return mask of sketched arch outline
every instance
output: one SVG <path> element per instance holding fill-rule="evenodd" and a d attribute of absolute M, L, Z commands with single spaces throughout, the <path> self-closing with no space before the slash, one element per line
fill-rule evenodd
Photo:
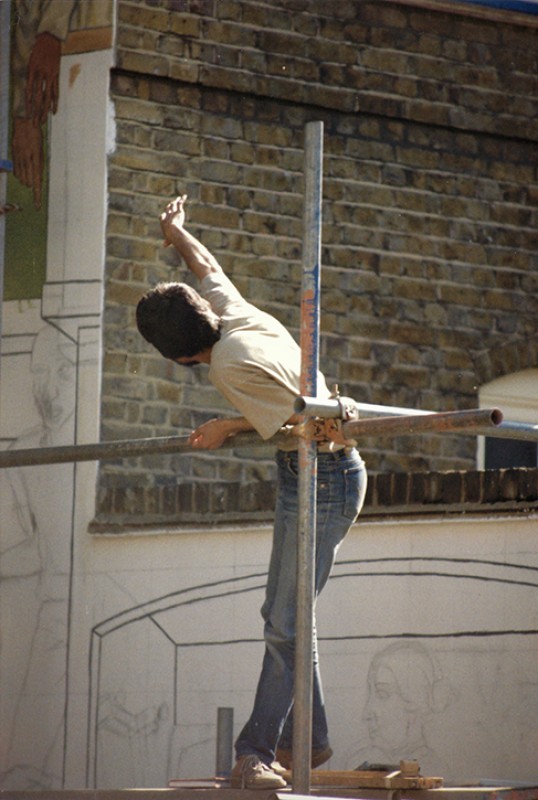
<path fill-rule="evenodd" d="M 86 784 L 95 788 L 97 775 L 97 719 L 102 645 L 105 638 L 124 627 L 148 618 L 157 626 L 163 635 L 177 647 L 180 643 L 173 640 L 155 618 L 158 614 L 172 609 L 230 596 L 263 590 L 265 586 L 266 571 L 200 584 L 175 591 L 124 610 L 103 620 L 92 627 L 90 634 L 88 716 L 88 739 L 86 777 Z M 352 578 L 372 577 L 387 578 L 404 576 L 411 579 L 429 577 L 448 579 L 481 581 L 538 589 L 538 567 L 507 562 L 474 558 L 403 556 L 345 560 L 337 563 L 331 581 Z M 410 631 L 379 634 L 361 634 L 333 637 L 328 636 L 320 637 L 323 641 L 351 640 L 439 639 L 520 635 L 529 636 L 538 635 L 538 629 L 518 629 L 520 630 L 459 631 L 423 634 Z M 435 569 L 410 570 L 412 564 L 480 565 L 505 570 L 509 569 L 531 575 L 536 575 L 536 580 L 530 580 Z M 214 641 L 184 642 L 181 646 L 217 646 L 259 642 L 257 638 Z M 389 564 L 401 565 L 390 570 L 384 567 Z M 365 566 L 371 568 L 365 572 Z"/>

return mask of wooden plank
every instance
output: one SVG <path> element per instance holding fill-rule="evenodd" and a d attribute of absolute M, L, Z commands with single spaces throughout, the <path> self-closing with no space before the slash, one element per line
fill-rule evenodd
<path fill-rule="evenodd" d="M 443 787 L 443 778 L 417 775 L 407 776 L 398 771 L 394 772 L 383 772 L 375 770 L 357 770 L 335 771 L 313 770 L 311 774 L 311 786 L 336 786 L 344 788 L 414 789 L 435 789 Z M 284 778 L 289 782 L 292 773 L 284 773 Z"/>

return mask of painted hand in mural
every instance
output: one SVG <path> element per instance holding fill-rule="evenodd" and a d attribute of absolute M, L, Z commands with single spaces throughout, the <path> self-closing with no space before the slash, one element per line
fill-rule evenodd
<path fill-rule="evenodd" d="M 57 37 L 45 31 L 37 36 L 29 58 L 26 86 L 26 102 L 27 116 L 33 120 L 35 125 L 39 125 L 45 122 L 49 113 L 55 114 L 58 106 L 60 61 L 61 55 L 61 42 Z"/>
<path fill-rule="evenodd" d="M 29 57 L 25 89 L 25 116 L 14 117 L 12 147 L 13 173 L 22 184 L 33 190 L 34 205 L 37 210 L 41 208 L 44 159 L 44 147 L 41 126 L 46 120 L 49 113 L 56 113 L 58 107 L 61 42 L 57 37 L 47 32 L 42 32 L 36 38 Z"/>
<path fill-rule="evenodd" d="M 20 117 L 14 119 L 12 145 L 13 174 L 22 184 L 32 189 L 35 208 L 41 208 L 44 158 L 42 131 L 40 125 L 35 125 L 32 119 Z"/>

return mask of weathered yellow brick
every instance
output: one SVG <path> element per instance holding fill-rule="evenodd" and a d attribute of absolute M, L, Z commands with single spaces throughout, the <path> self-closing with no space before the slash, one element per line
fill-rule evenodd
<path fill-rule="evenodd" d="M 200 38 L 202 19 L 198 16 L 177 12 L 170 15 L 170 32 L 180 36 Z"/>

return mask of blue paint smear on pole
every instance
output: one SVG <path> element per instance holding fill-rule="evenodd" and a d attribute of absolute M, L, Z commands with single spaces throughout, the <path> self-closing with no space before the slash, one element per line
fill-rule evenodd
<path fill-rule="evenodd" d="M 458 0 L 458 2 L 473 5 L 478 5 L 485 6 L 522 13 L 538 15 L 538 2 L 531 0 Z"/>

